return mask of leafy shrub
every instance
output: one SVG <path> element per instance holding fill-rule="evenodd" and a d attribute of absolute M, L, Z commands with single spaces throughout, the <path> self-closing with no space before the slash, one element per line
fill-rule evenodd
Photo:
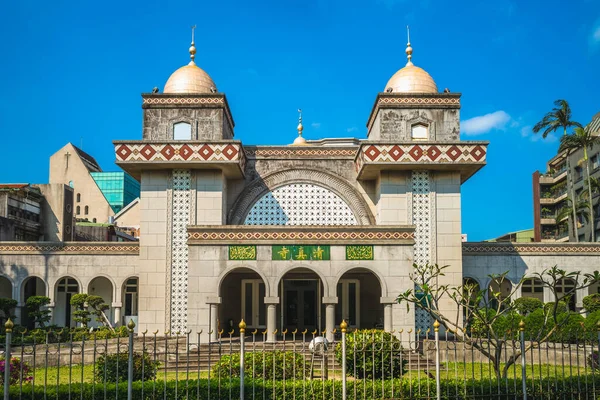
<path fill-rule="evenodd" d="M 33 378 L 29 365 L 17 358 L 12 357 L 9 365 L 10 373 L 10 385 L 13 385 L 17 383 L 21 382 L 21 376 L 23 382 L 30 382 Z M 6 361 L 3 356 L 0 360 L 0 386 L 4 384 L 4 378 L 6 367 Z"/>
<path fill-rule="evenodd" d="M 598 310 L 589 314 L 585 319 L 584 326 L 586 333 L 586 338 L 589 340 L 594 340 L 596 343 L 598 340 L 598 323 L 600 320 L 600 310 Z"/>
<path fill-rule="evenodd" d="M 521 315 L 514 312 L 503 314 L 494 320 L 492 326 L 493 332 L 499 336 L 517 334 L 519 322 L 524 318 Z M 485 338 L 492 333 L 488 331 L 489 323 L 496 314 L 494 310 L 489 309 L 481 313 L 483 319 L 476 317 L 471 317 L 472 323 L 471 328 L 473 337 L 478 337 Z"/>
<path fill-rule="evenodd" d="M 267 351 L 263 352 L 246 352 L 244 369 L 246 377 L 252 377 L 266 379 L 284 380 L 282 378 L 290 379 L 294 377 L 297 379 L 302 379 L 308 375 L 310 366 L 303 355 L 289 351 Z M 222 356 L 217 364 L 215 364 L 212 370 L 214 375 L 226 378 L 230 376 L 239 377 L 240 367 L 240 353 Z"/>
<path fill-rule="evenodd" d="M 97 382 L 117 382 L 117 377 L 119 382 L 128 381 L 128 366 L 129 356 L 128 352 L 124 352 L 116 354 L 101 355 L 96 362 L 95 378 Z M 133 352 L 133 381 L 152 380 L 156 377 L 157 370 L 160 363 L 154 360 L 146 353 L 141 353 Z"/>
<path fill-rule="evenodd" d="M 400 340 L 390 333 L 374 329 L 372 330 L 359 330 L 346 335 L 346 362 L 348 374 L 357 378 L 363 378 L 374 379 L 399 377 L 406 372 L 407 359 L 401 357 L 402 347 Z M 337 360 L 341 365 L 342 359 L 342 348 L 341 343 L 338 343 L 335 349 L 335 355 Z"/>
<path fill-rule="evenodd" d="M 558 315 L 559 314 L 564 313 L 568 311 L 567 303 L 561 300 L 557 302 L 549 302 L 544 304 L 544 311 L 553 314 L 555 307 Z"/>
<path fill-rule="evenodd" d="M 578 338 L 583 337 L 584 329 L 584 323 L 585 319 L 581 314 L 570 312 L 558 314 L 557 319 L 559 327 L 553 334 L 550 340 L 558 342 L 574 342 Z"/>
<path fill-rule="evenodd" d="M 525 332 L 527 333 L 526 337 L 534 339 L 541 338 L 545 337 L 548 333 L 551 328 L 554 324 L 550 316 L 546 313 L 544 309 L 537 309 L 526 316 L 524 320 L 526 327 Z"/>
<path fill-rule="evenodd" d="M 600 311 L 600 294 L 596 293 L 584 297 L 582 300 L 583 306 L 587 313 L 593 313 L 597 311 Z"/>
<path fill-rule="evenodd" d="M 45 296 L 30 296 L 26 302 L 26 306 L 27 312 L 30 318 L 33 319 L 35 326 L 44 327 L 51 321 L 51 310 L 46 307 L 51 301 L 51 299 Z"/>
<path fill-rule="evenodd" d="M 544 303 L 540 300 L 536 298 L 526 297 L 522 297 L 514 300 L 514 305 L 516 309 L 520 314 L 525 316 L 538 309 L 542 309 L 544 307 Z"/>
<path fill-rule="evenodd" d="M 3 314 L 5 319 L 9 319 L 10 318 L 14 320 L 14 310 L 18 303 L 17 300 L 15 300 L 11 298 L 0 298 L 0 310 Z"/>

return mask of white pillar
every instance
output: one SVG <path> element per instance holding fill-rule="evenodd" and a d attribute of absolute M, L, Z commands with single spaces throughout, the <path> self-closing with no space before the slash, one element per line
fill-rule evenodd
<path fill-rule="evenodd" d="M 54 301 L 51 301 L 47 306 L 47 307 L 50 311 L 50 320 L 48 324 L 51 325 L 56 325 L 56 322 L 54 321 L 55 313 L 54 314 L 55 305 Z"/>
<path fill-rule="evenodd" d="M 116 327 L 117 326 L 121 325 L 121 306 L 119 305 L 120 306 L 115 306 L 113 307 L 114 311 L 114 318 L 113 323 Z M 128 322 L 129 324 L 129 321 L 126 321 L 126 326 Z"/>
<path fill-rule="evenodd" d="M 22 320 L 22 316 L 24 311 L 25 305 L 24 303 L 18 303 L 14 310 L 15 316 L 15 321 L 12 322 L 16 324 L 22 325 L 23 321 Z"/>
<path fill-rule="evenodd" d="M 590 291 L 590 286 L 586 287 L 576 291 L 574 295 L 576 298 L 576 308 L 580 310 L 583 309 L 583 303 L 582 301 L 584 297 L 588 296 Z M 588 314 L 586 311 L 586 315 Z"/>
<path fill-rule="evenodd" d="M 276 304 L 267 304 L 267 327 L 266 342 L 271 343 L 276 341 L 275 328 L 276 330 Z"/>
<path fill-rule="evenodd" d="M 384 305 L 384 331 L 387 332 L 391 332 L 392 330 L 393 323 L 392 318 L 392 304 L 388 303 Z"/>
<path fill-rule="evenodd" d="M 334 335 L 333 331 L 335 328 L 335 304 L 331 303 L 326 305 L 326 325 L 325 323 L 326 339 L 330 342 L 334 342 Z"/>
<path fill-rule="evenodd" d="M 209 323 L 210 341 L 216 341 L 218 337 L 218 329 L 219 329 L 218 325 L 218 320 L 219 304 L 215 303 L 212 303 L 208 306 L 210 306 L 210 318 Z"/>

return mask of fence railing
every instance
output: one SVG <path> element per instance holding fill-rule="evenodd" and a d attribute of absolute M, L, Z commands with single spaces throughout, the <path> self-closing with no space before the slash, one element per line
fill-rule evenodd
<path fill-rule="evenodd" d="M 5 326 L 4 361 L 0 361 L 4 399 L 320 399 L 578 399 L 594 399 L 600 396 L 600 330 L 587 331 L 579 330 L 574 334 L 556 334 L 547 341 L 540 341 L 535 326 L 528 332 L 523 323 L 514 332 L 508 331 L 499 336 L 491 331 L 464 341 L 457 341 L 451 331 L 444 331 L 437 321 L 427 331 L 401 330 L 394 332 L 375 330 L 349 330 L 344 320 L 332 333 L 333 341 L 326 340 L 326 332 L 290 330 L 274 331 L 276 341 L 269 341 L 268 331 L 248 330 L 243 320 L 237 330 L 216 332 L 216 341 L 212 332 L 134 333 L 135 324 L 130 320 L 127 337 L 101 338 L 94 331 L 76 335 L 63 331 L 45 331 L 42 342 L 36 343 L 38 336 L 24 329 L 17 330 L 9 320 Z"/>

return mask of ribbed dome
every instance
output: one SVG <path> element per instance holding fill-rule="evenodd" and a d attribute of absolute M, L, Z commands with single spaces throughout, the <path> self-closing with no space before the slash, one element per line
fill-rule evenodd
<path fill-rule="evenodd" d="M 192 61 L 187 65 L 180 68 L 171 75 L 165 85 L 163 93 L 199 94 L 206 93 L 211 93 L 216 91 L 216 86 L 213 80 L 205 71 L 200 68 Z"/>
<path fill-rule="evenodd" d="M 388 82 L 384 90 L 386 92 L 390 91 L 394 93 L 436 93 L 438 92 L 436 83 L 430 75 L 424 70 L 416 66 L 415 67 L 410 61 L 409 64 L 395 73 Z"/>

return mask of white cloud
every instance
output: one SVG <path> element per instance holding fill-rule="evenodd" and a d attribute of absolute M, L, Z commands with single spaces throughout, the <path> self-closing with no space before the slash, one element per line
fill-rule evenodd
<path fill-rule="evenodd" d="M 501 110 L 481 116 L 474 117 L 470 119 L 461 122 L 461 132 L 467 135 L 473 136 L 483 134 L 495 129 L 496 130 L 505 130 L 506 126 L 512 119 L 510 115 L 504 111 Z"/>
<path fill-rule="evenodd" d="M 321 123 L 319 122 L 313 122 L 311 125 L 311 127 L 315 129 L 319 129 L 321 127 Z"/>
<path fill-rule="evenodd" d="M 526 137 L 530 135 L 532 132 L 532 126 L 528 125 L 527 126 L 523 126 L 520 130 L 520 132 L 522 137 Z"/>
<path fill-rule="evenodd" d="M 351 127 L 346 129 L 347 133 L 350 133 L 358 131 L 358 128 L 356 127 Z"/>

